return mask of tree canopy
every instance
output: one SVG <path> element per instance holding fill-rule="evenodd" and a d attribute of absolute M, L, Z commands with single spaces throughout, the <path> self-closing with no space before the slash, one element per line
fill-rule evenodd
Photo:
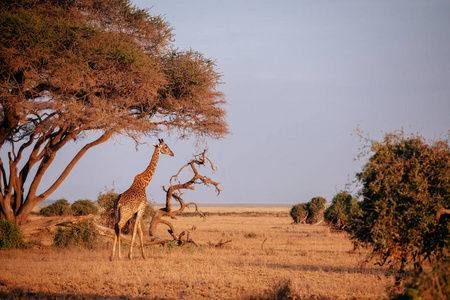
<path fill-rule="evenodd" d="M 373 256 L 377 258 L 380 264 L 388 263 L 402 270 L 407 266 L 412 264 L 418 269 L 422 269 L 422 264 L 427 261 L 436 262 L 443 261 L 448 255 L 450 243 L 450 223 L 437 217 L 437 213 L 443 209 L 450 207 L 450 149 L 448 140 L 439 140 L 432 142 L 427 142 L 421 135 L 414 135 L 406 136 L 402 133 L 388 133 L 382 141 L 371 141 L 371 147 L 372 155 L 357 177 L 362 185 L 362 201 L 357 215 L 353 216 L 351 225 L 352 237 L 355 242 L 372 248 Z"/>
<path fill-rule="evenodd" d="M 228 134 L 224 96 L 218 89 L 221 77 L 216 69 L 215 62 L 192 50 L 181 51 L 172 47 L 173 37 L 171 25 L 162 17 L 151 15 L 149 11 L 137 8 L 127 0 L 54 0 L 50 1 L 20 0 L 0 2 L 0 87 L 0 148 L 8 152 L 9 164 L 0 163 L 1 174 L 0 217 L 22 223 L 35 205 L 46 199 L 61 183 L 86 151 L 118 134 L 124 134 L 138 141 L 144 135 L 154 135 L 161 131 L 175 131 L 180 137 L 213 138 L 222 138 Z M 92 133 L 98 138 L 84 146 L 54 183 L 41 194 L 36 194 L 42 177 L 55 158 L 56 153 L 70 141 L 81 139 Z"/>

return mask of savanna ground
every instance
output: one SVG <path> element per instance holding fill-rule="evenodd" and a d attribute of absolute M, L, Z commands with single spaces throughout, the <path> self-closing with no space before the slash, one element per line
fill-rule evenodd
<path fill-rule="evenodd" d="M 362 264 L 367 254 L 366 250 L 354 250 L 352 244 L 344 233 L 332 233 L 326 225 L 293 225 L 288 212 L 290 207 L 237 207 L 233 208 L 199 207 L 204 211 L 212 213 L 204 220 L 196 216 L 181 216 L 172 222 L 178 232 L 196 227 L 191 236 L 201 247 L 149 246 L 145 248 L 147 259 L 143 260 L 138 246 L 134 252 L 134 260 L 109 261 L 112 244 L 112 240 L 107 239 L 100 248 L 95 250 L 77 249 L 56 249 L 52 247 L 39 247 L 34 249 L 5 251 L 0 251 L 0 298 L 28 299 L 33 298 L 94 298 L 98 299 L 131 298 L 176 299 L 280 299 L 287 297 L 306 299 L 382 299 L 388 297 L 387 288 L 393 285 L 394 279 L 386 268 L 376 266 L 371 263 Z M 233 240 L 221 248 L 208 246 L 208 241 L 215 244 L 221 241 Z M 165 237 L 166 228 L 162 223 L 158 228 L 161 237 Z M 121 250 L 125 257 L 129 247 L 125 246 Z M 148 229 L 148 223 L 143 227 Z"/>

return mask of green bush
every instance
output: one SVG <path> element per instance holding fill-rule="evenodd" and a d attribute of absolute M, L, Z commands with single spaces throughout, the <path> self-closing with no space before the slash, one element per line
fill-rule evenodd
<path fill-rule="evenodd" d="M 98 245 L 98 232 L 95 226 L 92 221 L 85 221 L 79 223 L 73 224 L 66 228 L 58 228 L 58 229 L 54 237 L 54 244 L 58 247 L 81 247 L 91 249 Z"/>
<path fill-rule="evenodd" d="M 78 200 L 74 202 L 71 206 L 72 212 L 74 216 L 82 216 L 91 214 L 94 215 L 98 214 L 98 207 L 90 200 L 85 199 L 87 200 Z"/>
<path fill-rule="evenodd" d="M 313 224 L 323 219 L 323 215 L 325 208 L 326 199 L 322 197 L 313 197 L 310 202 L 306 203 L 302 203 L 295 205 L 291 208 L 290 214 L 293 219 L 295 223 L 304 222 L 309 224 Z"/>
<path fill-rule="evenodd" d="M 430 263 L 437 264 L 447 260 L 450 247 L 450 225 L 448 221 L 436 219 L 436 213 L 442 208 L 450 208 L 450 151 L 449 140 L 441 140 L 428 143 L 424 138 L 418 135 L 405 136 L 402 132 L 387 134 L 382 142 L 370 141 L 371 155 L 367 163 L 356 176 L 362 187 L 363 200 L 360 205 L 361 209 L 352 219 L 351 225 L 352 238 L 355 244 L 364 246 L 372 250 L 372 256 L 381 264 L 386 263 L 402 272 L 409 269 L 419 270 Z"/>
<path fill-rule="evenodd" d="M 293 219 L 295 223 L 298 223 L 306 217 L 308 213 L 307 206 L 307 204 L 305 203 L 299 203 L 301 204 L 294 205 L 291 209 L 290 214 Z"/>
<path fill-rule="evenodd" d="M 26 244 L 23 240 L 23 236 L 21 232 L 19 227 L 12 221 L 0 220 L 0 249 L 5 250 L 21 248 L 26 248 Z"/>
<path fill-rule="evenodd" d="M 306 220 L 307 223 L 312 224 L 313 224 L 322 220 L 323 220 L 324 216 L 325 207 L 326 199 L 322 197 L 318 196 L 320 197 L 315 197 L 310 200 L 311 201 L 307 203 L 308 216 Z"/>
<path fill-rule="evenodd" d="M 358 212 L 359 206 L 358 200 L 345 191 L 340 191 L 332 200 L 332 204 L 325 210 L 324 217 L 328 224 L 330 224 L 333 229 L 338 230 L 345 230 L 349 227 L 349 223 L 352 217 Z"/>
<path fill-rule="evenodd" d="M 71 215 L 72 211 L 69 202 L 65 199 L 61 199 L 59 200 L 58 200 L 54 203 L 48 206 L 41 209 L 39 213 L 40 215 L 47 216 L 62 216 Z"/>

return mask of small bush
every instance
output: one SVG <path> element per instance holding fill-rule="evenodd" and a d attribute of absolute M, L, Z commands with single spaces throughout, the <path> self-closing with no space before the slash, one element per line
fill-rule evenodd
<path fill-rule="evenodd" d="M 74 216 L 83 216 L 91 214 L 94 215 L 98 214 L 98 208 L 92 201 L 85 199 L 87 200 L 78 200 L 73 203 L 71 207 L 72 212 Z"/>
<path fill-rule="evenodd" d="M 315 223 L 323 219 L 323 215 L 325 208 L 326 199 L 322 197 L 314 197 L 307 203 L 302 203 L 295 205 L 291 208 L 290 214 L 293 219 L 295 223 L 305 222 L 309 224 Z"/>
<path fill-rule="evenodd" d="M 98 233 L 96 228 L 92 221 L 85 221 L 79 223 L 73 224 L 66 228 L 58 228 L 54 238 L 54 242 L 55 246 L 60 247 L 81 247 L 91 249 L 98 245 Z"/>
<path fill-rule="evenodd" d="M 307 204 L 308 214 L 307 223 L 312 224 L 317 222 L 324 219 L 324 215 L 326 199 L 322 197 L 313 197 Z"/>
<path fill-rule="evenodd" d="M 306 203 L 299 203 L 301 204 L 294 205 L 291 209 L 290 214 L 293 219 L 295 223 L 298 223 L 306 217 L 308 213 Z"/>
<path fill-rule="evenodd" d="M 39 213 L 40 215 L 47 216 L 62 216 L 71 215 L 72 211 L 69 202 L 65 199 L 61 199 L 59 200 L 58 200 L 54 203 L 48 206 L 41 209 Z"/>
<path fill-rule="evenodd" d="M 345 191 L 341 191 L 332 199 L 332 203 L 330 207 L 325 211 L 324 215 L 325 219 L 330 226 L 335 230 L 346 230 L 353 215 L 354 215 L 358 212 L 359 206 L 358 200 Z"/>
<path fill-rule="evenodd" d="M 19 228 L 14 222 L 5 220 L 0 220 L 0 249 L 3 250 L 15 249 L 22 248 L 26 248 L 26 244 L 23 240 L 23 236 Z"/>

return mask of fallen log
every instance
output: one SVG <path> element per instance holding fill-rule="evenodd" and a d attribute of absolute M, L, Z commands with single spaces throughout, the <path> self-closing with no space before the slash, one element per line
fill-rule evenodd
<path fill-rule="evenodd" d="M 39 232 L 43 230 L 50 230 L 50 228 L 57 226 L 66 226 L 70 224 L 76 223 L 92 219 L 95 217 L 91 214 L 86 216 L 63 216 L 47 217 L 43 218 L 23 224 L 20 227 L 22 234 L 26 236 Z"/>

